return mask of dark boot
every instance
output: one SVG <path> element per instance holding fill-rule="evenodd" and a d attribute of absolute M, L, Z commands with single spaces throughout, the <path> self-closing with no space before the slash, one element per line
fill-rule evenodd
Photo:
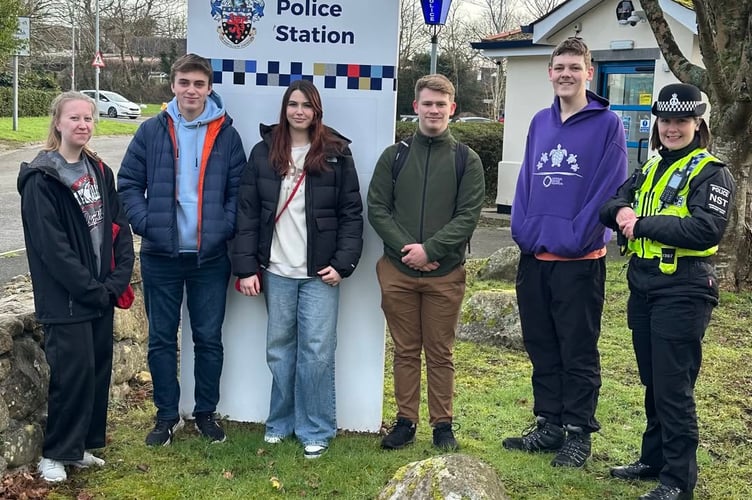
<path fill-rule="evenodd" d="M 414 442 L 416 430 L 416 424 L 407 419 L 400 417 L 397 420 L 389 429 L 389 433 L 381 440 L 381 448 L 392 450 L 400 449 Z"/>
<path fill-rule="evenodd" d="M 521 437 L 508 437 L 503 440 L 502 445 L 505 449 L 516 450 L 520 450 L 530 452 L 551 452 L 558 451 L 564 443 L 565 437 L 565 430 L 560 426 L 548 423 L 544 417 L 536 417 L 536 422 L 530 427 L 523 432 Z"/>
<path fill-rule="evenodd" d="M 550 464 L 555 467 L 571 467 L 578 468 L 583 467 L 586 461 L 591 456 L 591 435 L 579 427 L 568 425 L 565 428 L 567 432 L 567 436 L 563 445 Z"/>

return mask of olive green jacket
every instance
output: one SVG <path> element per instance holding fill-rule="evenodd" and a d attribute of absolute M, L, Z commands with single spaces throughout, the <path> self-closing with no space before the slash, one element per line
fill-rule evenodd
<path fill-rule="evenodd" d="M 413 276 L 444 276 L 464 262 L 466 244 L 477 224 L 485 196 L 484 172 L 479 156 L 470 148 L 462 179 L 457 179 L 454 157 L 458 143 L 447 129 L 441 136 L 431 137 L 423 135 L 420 131 L 416 132 L 409 149 L 407 158 L 394 183 L 392 170 L 398 145 L 392 145 L 383 152 L 377 163 L 370 183 L 367 201 L 369 222 L 384 242 L 384 253 L 403 273 Z M 437 261 L 441 266 L 432 272 L 418 272 L 401 263 L 402 247 L 412 243 L 422 243 L 430 262 Z"/>

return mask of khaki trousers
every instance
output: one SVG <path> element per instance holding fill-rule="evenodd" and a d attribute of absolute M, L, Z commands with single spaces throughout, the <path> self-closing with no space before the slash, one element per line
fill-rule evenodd
<path fill-rule="evenodd" d="M 438 423 L 451 422 L 453 415 L 454 372 L 453 349 L 458 318 L 465 289 L 465 268 L 460 265 L 447 275 L 435 277 L 411 277 L 399 271 L 385 256 L 377 262 L 377 273 L 382 295 L 382 306 L 394 345 L 394 390 L 399 416 L 418 424 L 419 418 L 421 368 L 421 352 L 425 351 L 428 387 L 429 422 L 433 427 Z"/>

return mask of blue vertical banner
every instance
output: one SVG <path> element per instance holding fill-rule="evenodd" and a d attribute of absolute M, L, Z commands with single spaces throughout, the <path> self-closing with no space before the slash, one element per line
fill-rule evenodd
<path fill-rule="evenodd" d="M 425 25 L 444 25 L 446 22 L 451 4 L 451 0 L 421 0 L 421 3 Z"/>
<path fill-rule="evenodd" d="M 187 50 L 210 59 L 213 69 L 213 89 L 221 96 L 248 153 L 259 138 L 259 123 L 273 124 L 279 121 L 282 95 L 293 80 L 304 79 L 313 82 L 321 93 L 325 123 L 353 141 L 351 146 L 362 193 L 364 198 L 376 163 L 383 149 L 394 143 L 396 107 L 399 11 L 399 0 L 188 0 Z M 337 424 L 340 429 L 378 432 L 382 419 L 385 327 L 375 267 L 384 246 L 366 221 L 364 225 L 364 250 L 357 270 L 341 284 L 336 361 Z M 217 412 L 235 421 L 263 422 L 268 415 L 271 379 L 265 356 L 267 316 L 264 296 L 245 297 L 228 285 L 227 310 L 223 327 L 224 361 Z M 193 351 L 190 322 L 182 322 L 180 414 L 190 417 L 193 406 Z"/>

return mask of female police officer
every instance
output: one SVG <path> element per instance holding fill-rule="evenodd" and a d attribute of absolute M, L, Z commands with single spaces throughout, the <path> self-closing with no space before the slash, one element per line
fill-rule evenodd
<path fill-rule="evenodd" d="M 651 112 L 657 117 L 651 133 L 651 147 L 660 154 L 648 160 L 600 210 L 601 223 L 621 232 L 630 256 L 628 275 L 630 292 L 627 315 L 641 381 L 646 388 L 644 401 L 647 423 L 642 439 L 641 454 L 636 462 L 611 469 L 611 475 L 621 479 L 659 479 L 659 485 L 639 499 L 652 500 L 692 499 L 697 477 L 696 451 L 698 444 L 698 429 L 693 390 L 700 367 L 702 355 L 701 343 L 713 309 L 718 301 L 718 283 L 710 257 L 715 254 L 726 226 L 734 191 L 734 181 L 728 169 L 706 149 L 710 141 L 710 133 L 702 117 L 706 107 L 697 88 L 687 84 L 671 84 L 662 88 Z"/>

